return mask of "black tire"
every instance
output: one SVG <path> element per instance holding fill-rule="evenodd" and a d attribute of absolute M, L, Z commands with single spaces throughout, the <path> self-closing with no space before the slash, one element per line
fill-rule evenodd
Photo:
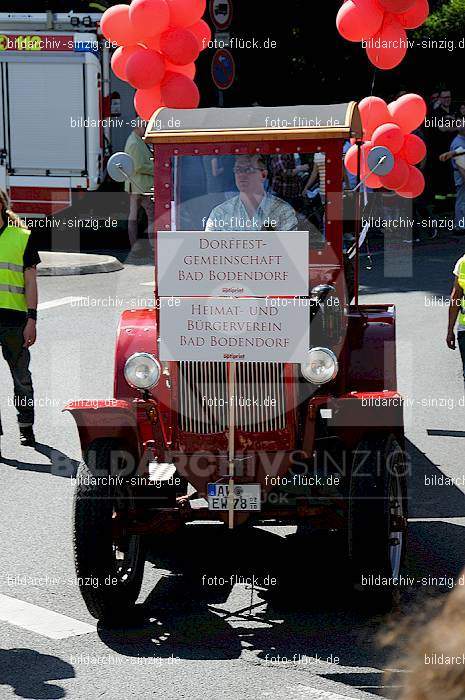
<path fill-rule="evenodd" d="M 355 590 L 369 595 L 372 602 L 382 607 L 389 607 L 393 601 L 393 594 L 399 590 L 399 578 L 402 572 L 405 557 L 407 538 L 407 494 L 405 454 L 396 438 L 391 436 L 375 436 L 362 441 L 355 450 L 350 481 L 348 529 L 348 545 L 352 583 Z"/>
<path fill-rule="evenodd" d="M 109 479 L 102 479 L 103 474 L 111 475 L 111 461 L 119 447 L 113 440 L 95 440 L 88 448 L 85 461 L 79 465 L 74 501 L 73 523 L 75 568 L 81 594 L 90 613 L 97 619 L 110 623 L 117 623 L 127 620 L 139 595 L 142 582 L 145 562 L 145 554 L 142 538 L 137 535 L 132 535 L 118 541 L 114 540 L 112 532 L 112 520 L 115 512 L 130 507 L 131 495 L 124 485 L 116 486 L 108 483 Z"/>

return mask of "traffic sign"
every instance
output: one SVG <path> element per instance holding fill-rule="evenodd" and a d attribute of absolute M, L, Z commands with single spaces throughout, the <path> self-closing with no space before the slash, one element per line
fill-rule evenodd
<path fill-rule="evenodd" d="M 217 88 L 221 90 L 227 90 L 233 84 L 235 76 L 235 61 L 230 51 L 226 49 L 218 49 L 213 56 L 211 70 L 213 81 Z"/>
<path fill-rule="evenodd" d="M 229 27 L 232 21 L 233 11 L 233 7 L 232 0 L 210 0 L 210 4 L 209 6 L 211 19 L 213 23 L 218 30 L 224 30 Z"/>

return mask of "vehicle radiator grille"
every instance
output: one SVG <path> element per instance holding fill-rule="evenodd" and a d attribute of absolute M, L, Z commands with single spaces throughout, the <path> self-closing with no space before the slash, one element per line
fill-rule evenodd
<path fill-rule="evenodd" d="M 179 427 L 181 431 L 199 434 L 219 433 L 227 430 L 229 419 L 229 412 L 227 364 L 219 362 L 179 362 Z M 282 429 L 286 427 L 284 379 L 284 363 L 236 363 L 235 368 L 235 424 L 240 430 L 251 432 L 268 432 Z"/>

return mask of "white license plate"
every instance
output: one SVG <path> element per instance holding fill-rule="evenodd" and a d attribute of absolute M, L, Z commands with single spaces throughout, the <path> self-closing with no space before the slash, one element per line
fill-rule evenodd
<path fill-rule="evenodd" d="M 261 486 L 258 484 L 235 484 L 233 488 L 234 506 L 234 511 L 259 511 L 261 508 Z M 210 510 L 216 510 L 223 511 L 228 510 L 228 506 L 229 484 L 208 484 L 208 506 Z"/>

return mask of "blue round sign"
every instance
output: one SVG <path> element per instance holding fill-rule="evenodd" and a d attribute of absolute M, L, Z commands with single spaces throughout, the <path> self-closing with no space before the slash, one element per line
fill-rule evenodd
<path fill-rule="evenodd" d="M 235 76 L 235 62 L 233 57 L 229 50 L 225 49 L 218 49 L 215 53 L 212 60 L 212 66 L 211 71 L 213 80 L 217 88 L 221 90 L 225 90 L 232 86 Z"/>

